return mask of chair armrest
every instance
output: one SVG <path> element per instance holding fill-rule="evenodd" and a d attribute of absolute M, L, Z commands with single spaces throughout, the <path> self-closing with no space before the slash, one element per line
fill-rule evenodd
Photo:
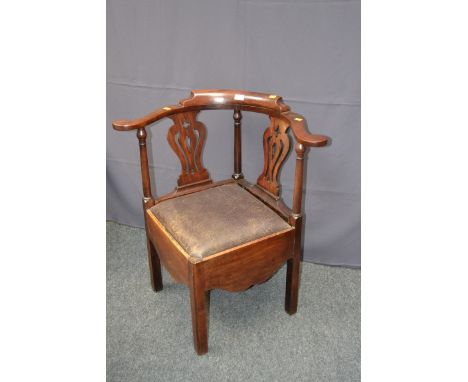
<path fill-rule="evenodd" d="M 302 115 L 292 112 L 281 113 L 289 122 L 294 136 L 297 142 L 305 146 L 310 147 L 321 147 L 325 146 L 330 142 L 330 138 L 326 136 L 322 135 L 312 134 L 308 131 L 306 119 Z"/>
<path fill-rule="evenodd" d="M 171 105 L 163 107 L 152 112 L 141 118 L 133 120 L 117 120 L 112 122 L 112 125 L 115 130 L 122 131 L 129 131 L 145 127 L 153 123 L 170 115 L 177 113 L 178 109 L 184 108 L 180 105 Z"/>

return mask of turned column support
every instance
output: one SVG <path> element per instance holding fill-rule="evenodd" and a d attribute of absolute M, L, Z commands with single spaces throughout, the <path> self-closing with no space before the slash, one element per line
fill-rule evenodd
<path fill-rule="evenodd" d="M 142 203 L 143 205 L 145 224 L 145 230 L 147 234 L 147 252 L 149 267 L 151 284 L 153 291 L 157 292 L 163 289 L 161 267 L 159 257 L 155 248 L 148 235 L 147 217 L 146 210 L 150 208 L 154 205 L 154 200 L 152 196 L 151 189 L 146 141 L 147 135 L 145 128 L 138 128 L 136 134 L 139 142 L 141 174 L 142 179 L 143 195 Z"/>
<path fill-rule="evenodd" d="M 306 149 L 304 145 L 300 143 L 296 143 L 295 146 L 296 157 L 295 178 L 294 184 L 293 205 L 293 214 L 297 216 L 301 215 L 302 207 L 303 182 L 304 170 L 304 157 Z"/>
<path fill-rule="evenodd" d="M 238 179 L 243 179 L 244 177 L 242 173 L 242 160 L 241 137 L 241 122 L 242 116 L 241 112 L 239 108 L 235 108 L 233 113 L 234 125 L 234 172 L 231 178 Z"/>
<path fill-rule="evenodd" d="M 149 168 L 146 142 L 147 134 L 145 128 L 138 128 L 136 134 L 139 141 L 140 157 L 141 174 L 144 199 L 148 201 L 153 200 L 151 189 L 151 184 L 149 172 Z"/>
<path fill-rule="evenodd" d="M 293 200 L 293 212 L 289 219 L 290 224 L 294 225 L 295 229 L 295 233 L 293 257 L 287 261 L 286 293 L 285 298 L 285 309 L 287 313 L 291 315 L 296 313 L 298 304 L 298 296 L 300 272 L 301 255 L 302 217 L 301 213 L 302 209 L 303 180 L 304 174 L 304 158 L 306 147 L 300 143 L 295 143 L 296 161 Z"/>

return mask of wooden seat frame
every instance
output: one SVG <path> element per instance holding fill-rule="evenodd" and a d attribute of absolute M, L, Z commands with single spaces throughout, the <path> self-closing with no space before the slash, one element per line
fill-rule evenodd
<path fill-rule="evenodd" d="M 305 117 L 291 111 L 278 95 L 234 90 L 194 90 L 189 98 L 182 100 L 179 104 L 166 106 L 153 112 L 142 118 L 133 121 L 121 120 L 112 122 L 114 129 L 121 131 L 136 130 L 139 143 L 147 244 L 151 284 L 154 291 L 160 291 L 163 287 L 160 264 L 162 263 L 175 281 L 187 285 L 190 290 L 193 335 L 195 350 L 200 355 L 208 351 L 207 303 L 208 291 L 216 288 L 231 291 L 241 291 L 270 279 L 283 264 L 287 262 L 285 309 L 288 314 L 297 312 L 299 280 L 302 220 L 302 201 L 304 158 L 307 148 L 325 146 L 329 140 L 327 136 L 309 134 Z M 236 183 L 268 206 L 289 224 L 290 228 L 202 258 L 193 257 L 185 251 L 149 209 L 162 201 L 219 186 L 228 183 Z M 234 172 L 231 179 L 213 183 L 200 161 L 206 134 L 205 126 L 195 119 L 200 110 L 234 109 Z M 171 118 L 175 124 L 168 131 L 168 142 L 181 160 L 182 170 L 175 191 L 158 198 L 152 196 L 146 142 L 146 127 L 166 117 Z M 241 129 L 242 111 L 256 112 L 268 115 L 271 122 L 263 136 L 265 167 L 256 184 L 247 183 L 242 173 Z M 289 128 L 295 140 L 296 163 L 292 209 L 288 208 L 280 197 L 279 171 L 290 147 Z"/>

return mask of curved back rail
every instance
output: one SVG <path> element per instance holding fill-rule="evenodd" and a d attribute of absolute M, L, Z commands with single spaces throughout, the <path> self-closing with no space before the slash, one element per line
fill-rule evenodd
<path fill-rule="evenodd" d="M 120 131 L 136 130 L 140 148 L 140 159 L 145 208 L 152 206 L 154 201 L 151 191 L 149 170 L 146 145 L 146 127 L 166 117 L 171 119 L 175 124 L 168 131 L 168 142 L 181 162 L 182 170 L 178 180 L 178 189 L 211 182 L 208 172 L 202 165 L 201 156 L 206 137 L 206 127 L 195 118 L 200 110 L 233 109 L 234 129 L 234 179 L 242 179 L 241 156 L 241 128 L 242 110 L 266 114 L 270 117 L 270 124 L 265 131 L 263 138 L 264 154 L 264 166 L 256 184 L 276 199 L 280 199 L 280 186 L 278 175 L 291 145 L 287 131 L 291 130 L 295 140 L 296 162 L 293 203 L 293 215 L 301 214 L 303 179 L 303 158 L 307 147 L 319 147 L 327 145 L 329 138 L 322 135 L 310 134 L 304 117 L 291 111 L 279 95 L 236 90 L 193 90 L 190 97 L 182 100 L 176 105 L 164 106 L 141 118 L 133 120 L 118 120 L 113 122 L 113 128 Z"/>

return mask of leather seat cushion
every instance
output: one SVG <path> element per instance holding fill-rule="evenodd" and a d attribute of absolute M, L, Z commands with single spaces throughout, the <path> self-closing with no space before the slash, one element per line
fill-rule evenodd
<path fill-rule="evenodd" d="M 291 227 L 271 209 L 239 185 L 232 183 L 177 197 L 167 200 L 157 204 L 149 210 L 154 214 L 166 229 L 188 254 L 195 257 L 201 258 L 277 232 L 283 231 Z"/>

